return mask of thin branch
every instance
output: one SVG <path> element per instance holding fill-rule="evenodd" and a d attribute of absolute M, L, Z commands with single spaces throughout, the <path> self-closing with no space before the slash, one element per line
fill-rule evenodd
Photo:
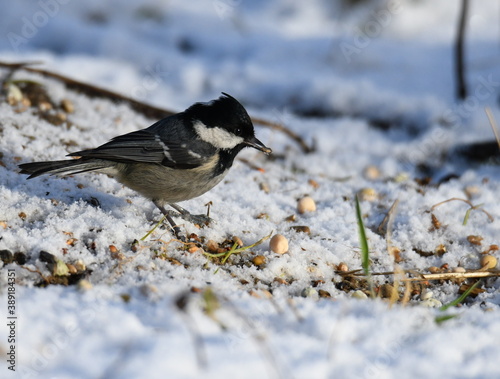
<path fill-rule="evenodd" d="M 457 80 L 457 98 L 460 100 L 464 100 L 467 96 L 467 89 L 465 81 L 464 54 L 464 48 L 465 30 L 466 24 L 469 5 L 469 0 L 462 0 L 462 2 L 458 27 L 455 44 L 455 64 Z"/>
<path fill-rule="evenodd" d="M 153 106 L 109 90 L 76 80 L 72 79 L 61 74 L 56 73 L 43 69 L 28 67 L 34 64 L 38 64 L 41 62 L 27 62 L 9 63 L 0 61 L 0 67 L 4 67 L 11 70 L 10 75 L 16 70 L 21 69 L 32 72 L 61 81 L 70 89 L 84 94 L 90 97 L 105 98 L 113 101 L 125 103 L 138 112 L 149 118 L 160 119 L 175 114 L 176 112 Z M 258 125 L 282 132 L 296 142 L 300 146 L 304 153 L 309 153 L 315 150 L 314 146 L 310 146 L 298 135 L 284 125 L 259 118 L 252 117 L 252 122 Z"/>
<path fill-rule="evenodd" d="M 491 127 L 495 136 L 498 145 L 500 148 L 500 138 L 498 128 L 498 126 L 494 118 L 491 110 L 490 107 L 485 107 L 485 111 L 489 120 L 490 124 Z"/>

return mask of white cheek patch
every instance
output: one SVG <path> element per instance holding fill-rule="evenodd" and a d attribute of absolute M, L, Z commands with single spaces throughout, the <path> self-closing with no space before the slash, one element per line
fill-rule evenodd
<path fill-rule="evenodd" d="M 220 149 L 231 149 L 244 142 L 243 138 L 235 135 L 220 127 L 215 127 L 209 128 L 204 124 L 199 121 L 194 124 L 194 128 L 199 137 L 204 141 L 207 142 Z"/>

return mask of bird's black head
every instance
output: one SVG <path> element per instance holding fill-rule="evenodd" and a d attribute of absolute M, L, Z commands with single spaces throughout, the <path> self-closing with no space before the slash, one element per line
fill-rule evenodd
<path fill-rule="evenodd" d="M 249 116 L 244 107 L 233 97 L 223 92 L 223 96 L 220 97 L 207 103 L 196 103 L 185 111 L 186 114 L 190 119 L 197 134 L 202 140 L 211 144 L 219 149 L 228 150 L 237 148 L 239 150 L 246 146 L 251 146 L 268 154 L 272 151 L 255 137 L 253 125 Z"/>

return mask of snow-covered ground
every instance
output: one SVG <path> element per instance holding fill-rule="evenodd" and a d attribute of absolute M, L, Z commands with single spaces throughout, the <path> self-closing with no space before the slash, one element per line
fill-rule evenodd
<path fill-rule="evenodd" d="M 141 238 L 162 218 L 152 203 L 106 176 L 88 174 L 62 179 L 42 177 L 28 181 L 18 173 L 18 163 L 61 159 L 70 152 L 97 146 L 117 135 L 149 126 L 153 122 L 125 105 L 73 92 L 59 81 L 20 70 L 12 78 L 40 83 L 55 104 L 68 99 L 75 109 L 60 126 L 41 117 L 36 109 L 9 105 L 3 92 L 0 103 L 0 249 L 28 256 L 26 264 L 6 263 L 0 270 L 0 353 L 6 358 L 15 346 L 15 372 L 8 369 L 13 364 L 0 359 L 0 377 L 13 378 L 276 378 L 491 378 L 500 376 L 500 281 L 494 277 L 481 280 L 482 294 L 467 298 L 463 306 L 442 311 L 429 305 L 445 304 L 459 297 L 460 282 L 434 281 L 411 287 L 410 300 L 392 304 L 386 299 L 358 299 L 356 289 L 366 290 L 366 282 L 349 282 L 336 271 L 343 261 L 351 271 L 362 268 L 354 199 L 359 192 L 369 245 L 372 273 L 393 272 L 396 266 L 387 246 L 399 249 L 399 268 L 425 274 L 430 266 L 452 271 L 479 269 L 485 252 L 499 259 L 500 178 L 497 165 L 470 162 L 453 152 L 456 145 L 494 139 L 484 108 L 488 106 L 499 121 L 498 97 L 500 84 L 499 24 L 500 4 L 494 0 L 472 1 L 467 27 L 466 64 L 470 96 L 459 104 L 455 99 L 453 44 L 460 2 L 422 0 L 354 2 L 318 0 L 298 2 L 282 0 L 145 1 L 139 4 L 122 0 L 107 1 L 27 0 L 0 4 L 0 62 L 41 61 L 40 67 L 173 111 L 181 111 L 195 102 L 215 99 L 223 90 L 241 101 L 252 116 L 284 124 L 317 149 L 308 155 L 284 134 L 256 125 L 256 136 L 275 151 L 272 160 L 250 149 L 240 155 L 265 170 L 258 170 L 238 159 L 224 182 L 205 195 L 182 204 L 193 213 L 203 213 L 209 201 L 215 224 L 201 230 L 186 222 L 185 231 L 219 243 L 238 235 L 247 246 L 270 234 L 281 233 L 289 239 L 289 252 L 280 256 L 270 251 L 268 241 L 234 256 L 222 265 L 198 251 L 189 252 L 162 227 L 141 242 Z M 51 275 L 47 263 L 39 259 L 42 250 L 80 271 L 86 268 L 84 281 L 74 285 L 38 285 Z M 375 232 L 396 199 L 390 238 Z M 306 214 L 297 213 L 297 200 L 307 195 L 315 199 L 317 210 Z M 394 282 L 394 275 L 373 276 L 376 290 Z M 8 292 L 15 287 L 15 319 L 8 319 Z M 469 205 L 458 200 L 431 207 L 450 198 L 468 199 L 475 207 L 463 225 Z M 289 228 L 295 225 L 309 226 L 310 235 Z M 15 342 L 9 342 L 11 320 L 15 320 Z M 458 316 L 440 323 L 435 321 L 446 314 Z M 254 264 L 257 255 L 264 256 L 265 264 Z M 9 287 L 9 273 L 15 276 L 15 285 Z"/>

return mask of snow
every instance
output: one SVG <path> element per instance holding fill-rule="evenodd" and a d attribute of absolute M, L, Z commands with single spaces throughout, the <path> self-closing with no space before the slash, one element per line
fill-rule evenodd
<path fill-rule="evenodd" d="M 250 148 L 239 155 L 266 170 L 261 173 L 238 159 L 224 181 L 209 192 L 181 205 L 196 214 L 205 213 L 208 202 L 214 225 L 201 229 L 183 222 L 182 230 L 219 242 L 237 235 L 247 246 L 270 234 L 281 233 L 289 239 L 289 252 L 280 256 L 270 251 L 267 241 L 218 265 L 200 252 L 188 253 L 162 226 L 144 241 L 139 241 L 161 218 L 153 204 L 106 176 L 86 174 L 67 178 L 41 177 L 30 180 L 18 173 L 18 163 L 62 159 L 70 152 L 95 147 L 120 134 L 147 127 L 154 122 L 124 105 L 74 92 L 58 81 L 20 70 L 13 77 L 42 83 L 55 103 L 69 98 L 76 110 L 67 116 L 70 124 L 55 125 L 39 117 L 33 110 L 19 112 L 0 97 L 0 248 L 29 255 L 25 268 L 13 262 L 0 268 L 0 351 L 8 356 L 7 293 L 8 269 L 15 270 L 17 310 L 16 372 L 11 372 L 5 359 L 0 361 L 1 378 L 218 378 L 222 377 L 345 378 L 414 378 L 419 377 L 484 378 L 499 377 L 500 283 L 496 277 L 482 280 L 484 292 L 445 312 L 424 306 L 415 294 L 407 305 L 351 297 L 353 292 L 338 289 L 342 278 L 334 269 L 342 261 L 352 270 L 362 268 L 353 196 L 362 189 L 375 190 L 375 198 L 361 202 L 374 272 L 394 271 L 395 263 L 387 251 L 388 240 L 375 232 L 394 201 L 398 200 L 390 243 L 401 251 L 400 268 L 425 272 L 431 265 L 479 269 L 482 253 L 499 243 L 500 214 L 498 165 L 472 163 L 451 152 L 457 145 L 494 139 L 483 108 L 488 105 L 499 121 L 498 2 L 491 0 L 471 3 L 466 40 L 468 97 L 465 102 L 455 102 L 453 47 L 459 2 L 410 1 L 336 2 L 317 0 L 307 2 L 219 0 L 210 1 L 150 0 L 144 2 L 43 0 L 35 3 L 25 0 L 1 5 L 0 61 L 42 61 L 41 67 L 172 111 L 181 111 L 195 102 L 215 99 L 223 90 L 242 101 L 251 116 L 283 123 L 317 149 L 308 155 L 284 134 L 256 125 L 256 137 L 274 150 L 274 160 Z M 82 263 L 93 272 L 87 278 L 91 285 L 37 287 L 42 275 L 49 276 L 47 265 L 39 259 L 40 251 L 47 251 L 68 264 Z M 458 283 L 431 281 L 432 298 L 444 304 L 458 298 Z M 451 198 L 469 199 L 476 207 L 462 225 L 469 204 L 456 200 L 441 205 L 431 211 L 442 225 L 435 231 L 429 211 L 434 205 Z M 316 212 L 297 214 L 297 200 L 307 194 L 316 201 Z M 394 281 L 393 275 L 373 277 L 376 286 Z M 433 252 L 442 244 L 447 249 L 443 255 L 424 256 L 418 252 Z M 252 264 L 253 255 L 263 255 L 267 261 L 262 268 Z M 307 225 L 311 235 L 290 230 L 291 225 Z M 374 165 L 381 175 L 371 179 L 364 172 Z M 436 318 L 450 313 L 458 317 L 438 324 Z M 469 243 L 467 236 L 482 236 L 481 246 Z M 414 180 L 431 177 L 431 185 L 421 186 Z M 318 290 L 328 291 L 332 298 L 318 298 Z M 451 173 L 457 177 L 436 184 Z M 294 214 L 296 222 L 283 221 Z M 209 302 L 211 292 L 218 300 Z"/>

